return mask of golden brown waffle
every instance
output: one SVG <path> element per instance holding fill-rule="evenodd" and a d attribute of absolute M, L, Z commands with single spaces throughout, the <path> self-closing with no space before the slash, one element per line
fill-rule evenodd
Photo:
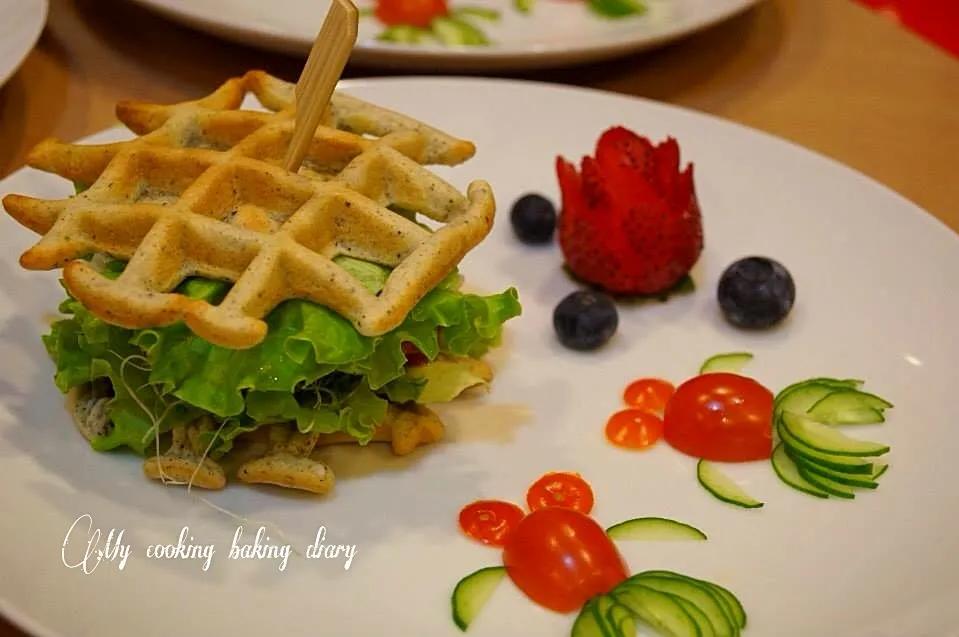
<path fill-rule="evenodd" d="M 40 144 L 27 159 L 30 165 L 91 187 L 77 196 L 53 201 L 10 194 L 2 201 L 10 216 L 44 237 L 20 257 L 21 266 L 35 270 L 62 268 L 69 293 L 101 320 L 130 329 L 158 327 L 182 320 L 202 338 L 224 347 L 245 348 L 261 342 L 267 331 L 263 317 L 284 300 L 301 297 L 328 307 L 351 320 L 359 332 L 372 337 L 389 331 L 487 235 L 493 223 L 495 202 L 487 182 L 472 181 L 465 196 L 423 166 L 429 164 L 455 165 L 473 157 L 474 146 L 414 120 L 347 95 L 335 94 L 297 175 L 284 170 L 281 163 L 293 129 L 292 85 L 254 70 L 229 80 L 207 98 L 173 105 L 122 103 L 117 106 L 118 119 L 139 136 L 130 141 L 103 145 L 72 145 L 49 140 Z M 331 259 L 342 253 L 394 268 L 380 294 L 374 295 Z M 189 275 L 232 281 L 233 287 L 218 306 L 171 292 Z M 129 262 L 121 277 L 111 281 L 80 256 L 101 252 Z M 387 207 L 420 213 L 440 224 L 434 233 Z M 269 111 L 241 110 L 246 94 L 253 93 Z"/>

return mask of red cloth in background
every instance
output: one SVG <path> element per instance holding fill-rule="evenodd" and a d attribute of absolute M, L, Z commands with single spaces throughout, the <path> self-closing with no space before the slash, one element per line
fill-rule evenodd
<path fill-rule="evenodd" d="M 959 57 L 959 0 L 856 0 L 861 3 L 893 18 L 909 29 Z"/>

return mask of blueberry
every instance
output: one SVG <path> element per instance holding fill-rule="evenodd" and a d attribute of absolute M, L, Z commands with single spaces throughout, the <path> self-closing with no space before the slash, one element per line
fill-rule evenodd
<path fill-rule="evenodd" d="M 569 294 L 555 307 L 553 315 L 554 328 L 560 342 L 568 348 L 582 351 L 595 349 L 606 343 L 616 331 L 618 326 L 618 314 L 614 301 L 607 295 L 600 292 L 581 290 Z"/>
<path fill-rule="evenodd" d="M 550 241 L 555 228 L 557 215 L 553 204 L 547 199 L 537 194 L 531 193 L 523 196 L 516 201 L 511 210 L 511 222 L 515 233 L 521 242 L 529 244 L 542 244 Z"/>
<path fill-rule="evenodd" d="M 733 325 L 743 328 L 768 328 L 782 321 L 790 312 L 794 304 L 796 291 L 792 276 L 782 264 L 769 258 L 755 256 L 741 259 L 729 265 L 720 278 L 717 294 L 719 304 L 726 319 Z"/>

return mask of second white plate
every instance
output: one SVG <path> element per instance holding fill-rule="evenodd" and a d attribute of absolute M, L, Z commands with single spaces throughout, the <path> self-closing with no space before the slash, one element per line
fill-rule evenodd
<path fill-rule="evenodd" d="M 470 23 L 486 35 L 490 44 L 481 46 L 448 46 L 437 43 L 397 44 L 382 42 L 375 39 L 385 28 L 372 15 L 361 18 L 359 39 L 351 61 L 356 64 L 402 69 L 467 70 L 513 70 L 557 67 L 606 59 L 655 47 L 688 35 L 729 18 L 756 4 L 759 0 L 644 0 L 649 9 L 642 15 L 613 19 L 599 17 L 589 11 L 584 0 L 537 0 L 530 14 L 522 14 L 513 9 L 513 0 L 453 0 L 452 9 L 463 6 L 496 10 L 501 16 L 495 21 L 469 17 Z M 308 53 L 329 6 L 328 0 L 283 0 L 269 4 L 256 0 L 133 0 L 170 18 L 215 35 L 251 45 L 304 56 Z M 370 9 L 378 0 L 356 0 L 359 7 Z"/>

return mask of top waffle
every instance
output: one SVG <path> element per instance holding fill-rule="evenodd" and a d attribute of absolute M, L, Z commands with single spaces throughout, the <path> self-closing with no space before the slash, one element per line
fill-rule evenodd
<path fill-rule="evenodd" d="M 266 334 L 265 316 L 285 299 L 302 298 L 328 307 L 352 321 L 359 333 L 374 337 L 396 328 L 420 299 L 436 285 L 491 231 L 496 206 L 489 184 L 474 180 L 465 195 L 422 166 L 428 164 L 456 165 L 473 157 L 474 146 L 412 119 L 336 92 L 297 175 L 281 167 L 293 128 L 293 85 L 256 70 L 229 80 L 208 97 L 174 105 L 120 103 L 117 108 L 118 119 L 139 136 L 130 141 L 103 145 L 70 145 L 47 139 L 31 152 L 27 164 L 91 187 L 80 194 L 60 201 L 10 195 L 2 200 L 7 213 L 43 238 L 20 257 L 22 267 L 37 270 L 62 268 L 68 292 L 102 321 L 133 329 L 163 326 L 182 320 L 202 338 L 224 347 L 243 348 L 258 344 Z M 394 268 L 380 294 L 374 295 L 332 259 L 345 254 Z M 171 292 L 188 276 L 202 276 L 234 283 L 218 306 Z M 108 279 L 81 257 L 100 252 L 129 262 L 117 280 Z M 440 224 L 434 233 L 389 208 L 420 213 Z M 240 110 L 247 92 L 252 92 L 269 111 Z"/>

